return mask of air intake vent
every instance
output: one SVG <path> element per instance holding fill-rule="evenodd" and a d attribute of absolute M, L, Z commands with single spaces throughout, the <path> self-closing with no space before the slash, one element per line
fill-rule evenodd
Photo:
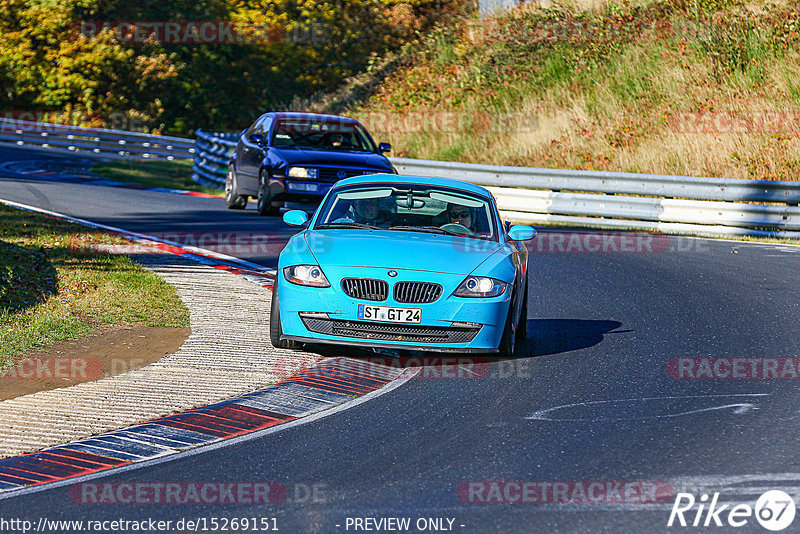
<path fill-rule="evenodd" d="M 394 287 L 394 298 L 397 302 L 404 303 L 430 303 L 435 301 L 442 295 L 442 286 L 438 284 L 425 282 L 397 282 Z"/>
<path fill-rule="evenodd" d="M 387 299 L 388 295 L 388 283 L 384 280 L 364 278 L 344 278 L 341 282 L 341 286 L 344 292 L 350 297 L 362 300 L 383 301 Z"/>

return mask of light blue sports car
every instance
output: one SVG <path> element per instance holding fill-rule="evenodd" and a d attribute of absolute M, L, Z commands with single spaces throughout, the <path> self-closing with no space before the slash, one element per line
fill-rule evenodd
<path fill-rule="evenodd" d="M 302 211 L 285 212 L 283 221 L 306 229 L 293 236 L 281 253 L 273 292 L 270 333 L 273 346 L 294 349 L 305 343 L 327 343 L 418 350 L 514 354 L 516 339 L 526 333 L 528 283 L 527 270 L 528 251 L 523 242 L 534 237 L 535 229 L 523 225 L 509 226 L 501 221 L 494 198 L 486 188 L 456 180 L 393 175 L 369 175 L 342 180 L 332 187 L 311 219 Z"/>

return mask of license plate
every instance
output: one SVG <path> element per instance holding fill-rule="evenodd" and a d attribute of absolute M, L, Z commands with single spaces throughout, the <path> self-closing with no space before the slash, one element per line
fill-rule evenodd
<path fill-rule="evenodd" d="M 379 306 L 372 306 L 363 304 L 359 304 L 357 310 L 357 315 L 358 319 L 365 320 L 400 323 L 421 323 L 421 309 L 417 308 L 398 308 Z"/>
<path fill-rule="evenodd" d="M 297 191 L 318 192 L 318 184 L 314 183 L 297 183 L 289 182 L 288 187 L 290 190 Z"/>

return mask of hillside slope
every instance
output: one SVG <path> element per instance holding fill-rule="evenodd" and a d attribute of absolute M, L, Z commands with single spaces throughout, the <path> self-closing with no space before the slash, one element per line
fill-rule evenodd
<path fill-rule="evenodd" d="M 395 156 L 513 165 L 766 179 L 795 180 L 800 168 L 800 106 L 800 9 L 796 2 L 747 3 L 724 0 L 694 0 L 630 2 L 583 1 L 542 7 L 537 3 L 481 20 L 475 19 L 429 33 L 396 70 L 368 98 L 344 111 L 363 120 L 380 140 L 392 142 Z"/>

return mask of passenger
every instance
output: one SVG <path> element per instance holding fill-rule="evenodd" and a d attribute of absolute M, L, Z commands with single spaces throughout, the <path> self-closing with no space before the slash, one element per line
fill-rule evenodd
<path fill-rule="evenodd" d="M 387 212 L 380 210 L 379 198 L 365 198 L 353 200 L 350 217 L 354 222 L 376 226 L 389 226 L 390 222 L 389 215 Z"/>

